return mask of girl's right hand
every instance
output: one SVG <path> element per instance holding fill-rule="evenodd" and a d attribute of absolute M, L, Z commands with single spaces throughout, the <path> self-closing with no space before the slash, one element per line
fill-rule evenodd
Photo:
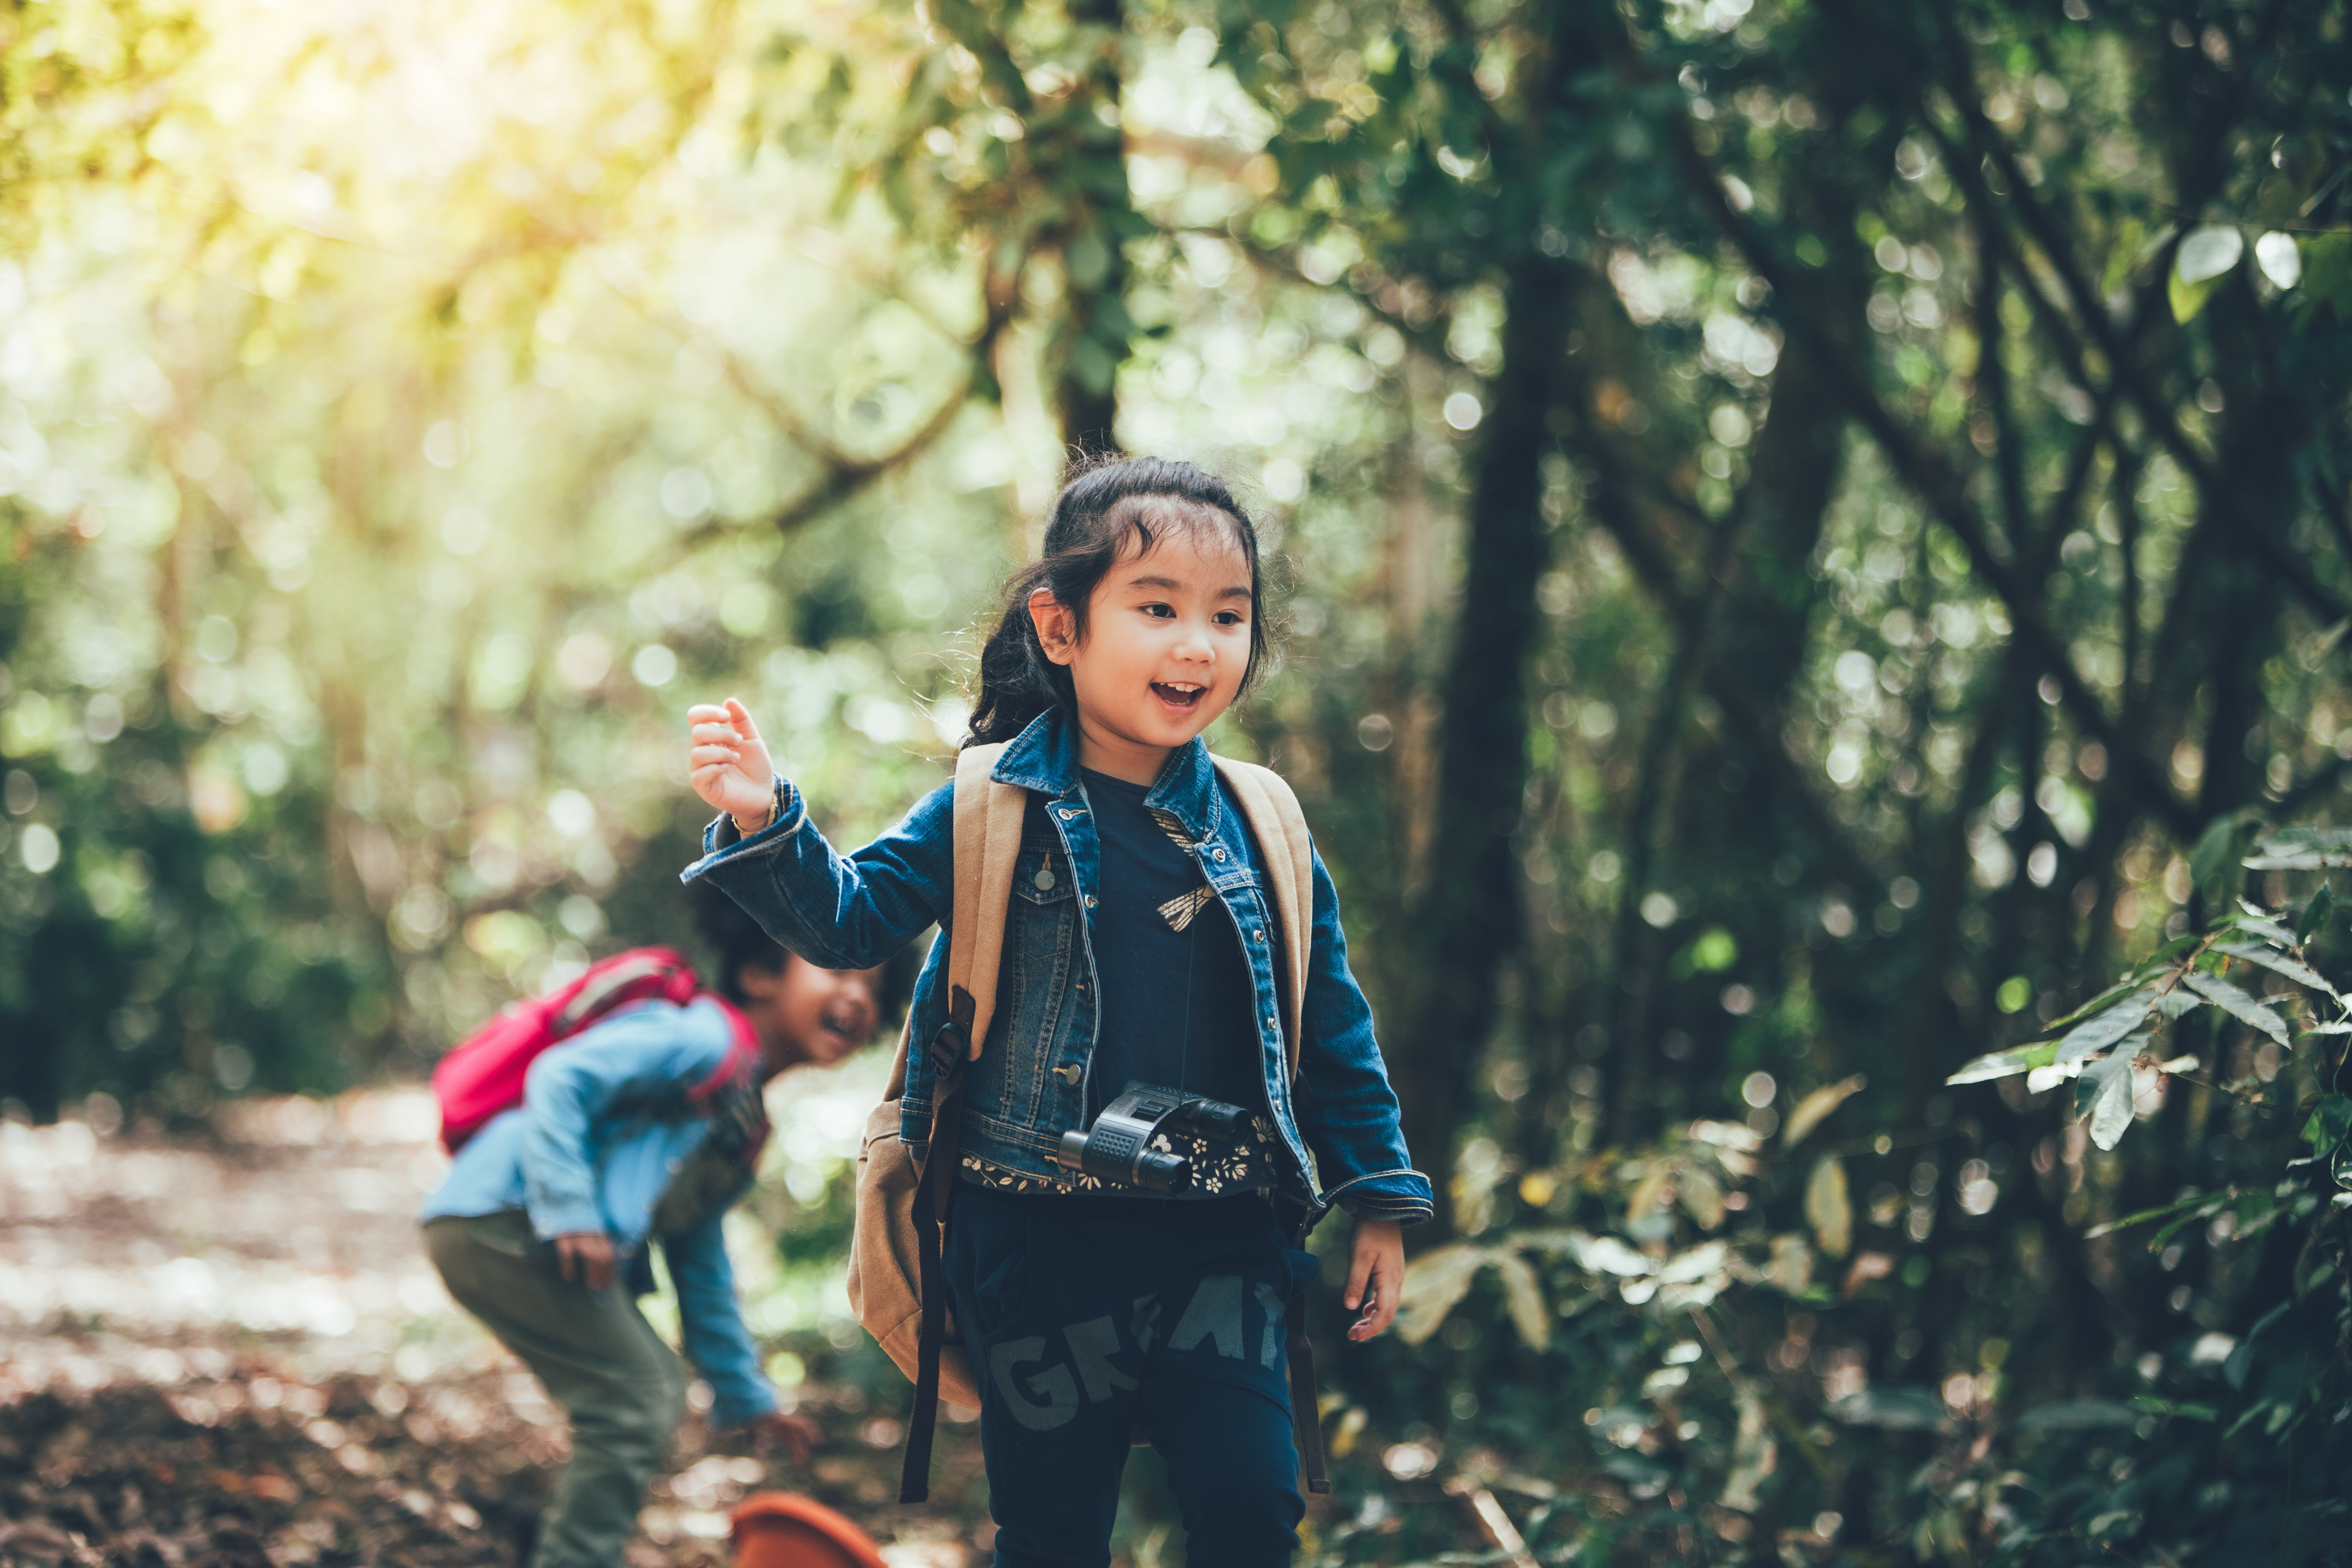
<path fill-rule="evenodd" d="M 688 710 L 690 734 L 689 767 L 693 788 L 704 802 L 733 818 L 739 830 L 748 837 L 766 823 L 773 800 L 775 772 L 769 752 L 749 712 L 740 701 L 730 696 L 722 706 L 697 705 Z"/>

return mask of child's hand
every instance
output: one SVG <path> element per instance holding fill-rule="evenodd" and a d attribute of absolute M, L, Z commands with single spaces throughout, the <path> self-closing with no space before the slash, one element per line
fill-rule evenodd
<path fill-rule="evenodd" d="M 795 1413 L 772 1412 L 760 1419 L 753 1426 L 755 1450 L 764 1455 L 772 1445 L 780 1443 L 785 1447 L 796 1465 L 805 1467 L 809 1461 L 812 1449 L 823 1440 L 823 1431 L 811 1417 Z"/>
<path fill-rule="evenodd" d="M 749 712 L 738 700 L 730 697 L 722 706 L 698 705 L 688 710 L 691 745 L 689 754 L 690 775 L 695 792 L 709 805 L 730 816 L 745 837 L 756 833 L 766 821 L 772 803 L 775 772 L 767 749 Z"/>
<path fill-rule="evenodd" d="M 552 1239 L 561 1275 L 567 1281 L 576 1281 L 592 1291 L 603 1291 L 613 1280 L 616 1264 L 616 1253 L 610 1237 L 602 1231 L 565 1234 Z"/>
<path fill-rule="evenodd" d="M 1363 1342 L 1387 1330 L 1402 1302 L 1404 1260 L 1401 1225 L 1396 1221 L 1358 1218 L 1354 1231 L 1349 1279 L 1343 1301 L 1348 1310 L 1362 1312 L 1346 1335 L 1350 1342 Z"/>

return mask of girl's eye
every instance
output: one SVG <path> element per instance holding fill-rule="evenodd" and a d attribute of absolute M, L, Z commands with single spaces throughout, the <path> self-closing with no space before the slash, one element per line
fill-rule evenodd
<path fill-rule="evenodd" d="M 1243 618 L 1240 613 L 1233 611 L 1223 611 L 1218 613 L 1214 618 L 1216 624 L 1223 626 L 1238 626 L 1244 624 Z"/>
<path fill-rule="evenodd" d="M 1142 611 L 1148 616 L 1161 618 L 1173 618 L 1175 613 L 1171 605 L 1155 603 L 1141 606 Z"/>

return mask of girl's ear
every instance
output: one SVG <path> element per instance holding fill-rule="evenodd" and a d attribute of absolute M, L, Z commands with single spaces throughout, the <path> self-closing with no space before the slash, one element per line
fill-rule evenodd
<path fill-rule="evenodd" d="M 1062 665 L 1072 664 L 1076 655 L 1072 612 L 1056 599 L 1050 589 L 1041 586 L 1032 592 L 1026 605 L 1043 650 L 1050 661 Z"/>

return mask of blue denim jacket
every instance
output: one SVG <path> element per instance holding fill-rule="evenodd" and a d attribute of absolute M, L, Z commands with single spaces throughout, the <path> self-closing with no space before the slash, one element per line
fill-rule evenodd
<path fill-rule="evenodd" d="M 1319 1208 L 1335 1201 L 1358 1215 L 1418 1222 L 1433 1211 L 1429 1180 L 1411 1166 L 1367 1001 L 1349 969 L 1334 888 L 1318 854 L 1313 860 L 1312 936 L 1297 1080 L 1292 1080 L 1280 1029 L 1275 949 L 1280 934 L 1258 845 L 1219 777 L 1204 743 L 1197 739 L 1172 755 L 1145 803 L 1179 819 L 1242 947 L 1255 983 L 1255 1017 L 1234 1019 L 1236 1047 L 1256 1051 L 1267 1114 L 1287 1157 L 1285 1190 Z M 966 1089 L 961 1151 L 1000 1171 L 1059 1183 L 1067 1176 L 1052 1159 L 1063 1131 L 1083 1123 L 1098 1015 L 1092 914 L 1099 889 L 1099 847 L 1069 725 L 1055 711 L 1034 721 L 999 756 L 991 776 L 1031 792 L 1008 916 L 995 1012 Z M 926 795 L 897 827 L 845 858 L 810 825 L 804 803 L 788 784 L 777 822 L 745 839 L 723 814 L 706 831 L 705 856 L 682 873 L 685 880 L 709 876 L 787 948 L 823 967 L 858 968 L 878 964 L 931 923 L 947 926 L 953 906 L 953 782 Z M 945 1019 L 947 941 L 934 942 L 913 994 L 912 1039 L 928 1041 Z M 924 1051 L 909 1056 L 901 1136 L 918 1158 L 927 1153 L 932 1078 Z"/>
<path fill-rule="evenodd" d="M 728 1058 L 733 1028 L 715 1003 L 700 1001 L 681 1007 L 653 1001 L 614 1014 L 540 1056 L 528 1073 L 525 1103 L 489 1121 L 466 1142 L 418 1218 L 474 1217 L 522 1209 L 539 1239 L 600 1230 L 612 1237 L 626 1262 L 626 1286 L 640 1295 L 655 1289 L 646 1252 L 656 1206 L 671 1180 L 712 1131 L 712 1121 L 686 1109 L 681 1087 L 705 1081 Z M 713 1423 L 730 1426 L 759 1418 L 777 1405 L 741 1315 L 722 1232 L 726 1205 L 719 1205 L 686 1230 L 659 1238 L 677 1300 L 686 1356 L 714 1389 Z"/>

